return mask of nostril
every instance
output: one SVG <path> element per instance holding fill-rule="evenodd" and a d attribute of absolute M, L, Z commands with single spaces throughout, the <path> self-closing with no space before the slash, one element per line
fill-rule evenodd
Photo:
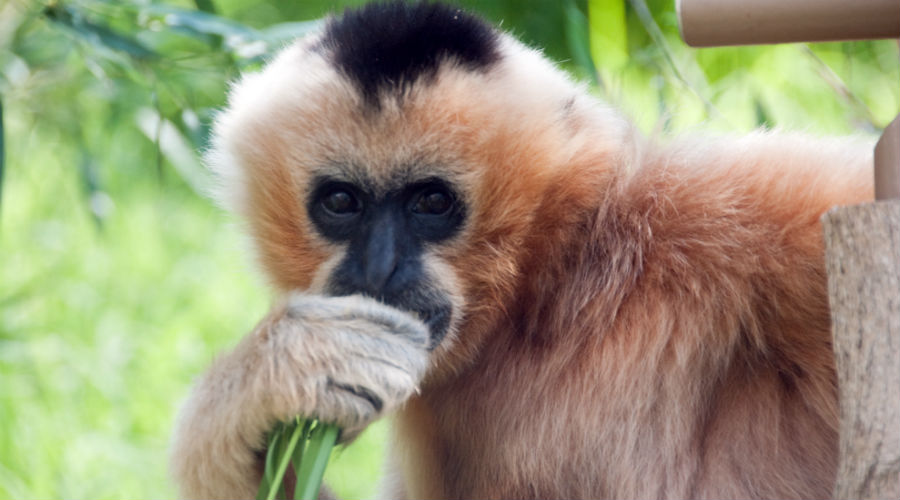
<path fill-rule="evenodd" d="M 408 236 L 409 228 L 405 226 L 403 221 L 389 213 L 381 213 L 374 209 L 372 217 L 350 241 L 347 250 L 347 254 L 329 279 L 331 290 L 336 293 L 347 294 L 360 293 L 376 298 L 400 296 L 405 294 L 425 278 L 422 272 L 421 263 L 422 247 L 415 239 Z"/>

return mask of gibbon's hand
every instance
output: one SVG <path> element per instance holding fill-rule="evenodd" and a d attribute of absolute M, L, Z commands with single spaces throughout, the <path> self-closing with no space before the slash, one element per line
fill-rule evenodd
<path fill-rule="evenodd" d="M 336 424 L 342 429 L 341 441 L 349 441 L 374 420 L 398 406 L 414 393 L 427 365 L 428 330 L 424 323 L 402 311 L 361 296 L 333 297 L 294 294 L 276 308 L 229 354 L 216 361 L 197 385 L 182 411 L 175 436 L 172 463 L 182 496 L 216 498 L 254 496 L 259 480 L 259 453 L 265 448 L 264 435 L 279 421 L 286 421 L 298 415 Z"/>
<path fill-rule="evenodd" d="M 297 415 L 317 418 L 323 421 L 337 424 L 342 430 L 341 441 L 350 440 L 377 417 L 392 410 L 412 395 L 425 371 L 427 360 L 428 330 L 425 324 L 405 312 L 360 296 L 330 297 L 295 295 L 288 300 L 282 317 L 269 328 L 262 347 L 274 359 L 283 359 L 285 364 L 275 370 L 273 384 L 297 385 L 286 395 L 280 388 L 273 391 L 272 411 L 277 420 L 287 420 Z"/>

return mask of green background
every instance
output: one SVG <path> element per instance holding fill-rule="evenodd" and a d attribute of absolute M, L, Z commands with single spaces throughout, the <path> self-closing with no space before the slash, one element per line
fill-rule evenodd
<path fill-rule="evenodd" d="M 195 152 L 204 148 L 212 112 L 223 103 L 228 80 L 256 68 L 277 48 L 316 25 L 313 21 L 352 2 L 201 0 L 168 3 L 94 0 L 51 1 L 9 0 L 0 3 L 0 99 L 2 114 L 0 221 L 0 498 L 163 498 L 175 496 L 166 468 L 168 443 L 174 416 L 192 381 L 218 353 L 234 344 L 264 313 L 272 295 L 254 265 L 238 221 L 228 218 L 204 194 L 210 181 Z M 462 2 L 559 62 L 566 70 L 590 83 L 592 92 L 623 107 L 645 132 L 666 134 L 690 129 L 740 133 L 758 127 L 798 129 L 817 134 L 876 134 L 900 109 L 896 41 L 785 45 L 691 50 L 679 40 L 673 4 L 667 0 L 509 1 Z M 341 496 L 355 498 L 374 494 L 387 427 L 380 422 L 335 456 L 325 478 Z"/>

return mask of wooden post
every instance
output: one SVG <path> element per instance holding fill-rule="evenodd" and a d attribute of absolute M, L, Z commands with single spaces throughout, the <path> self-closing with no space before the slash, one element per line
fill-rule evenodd
<path fill-rule="evenodd" d="M 900 499 L 900 114 L 886 129 L 876 146 L 874 154 L 875 198 L 881 201 L 850 207 L 836 207 L 823 217 L 832 330 L 840 397 L 840 443 L 839 468 L 833 495 L 838 499 Z"/>
<path fill-rule="evenodd" d="M 839 467 L 833 494 L 837 499 L 900 499 L 900 119 L 899 115 L 885 130 L 875 149 L 874 161 L 875 202 L 849 207 L 836 207 L 822 217 L 826 251 L 826 263 L 841 416 Z M 900 0 L 676 0 L 682 38 L 691 46 L 707 46 L 900 37 Z"/>
<path fill-rule="evenodd" d="M 874 155 L 874 166 L 875 198 L 881 200 L 900 198 L 900 115 L 898 115 L 885 129 L 875 148 Z"/>
<path fill-rule="evenodd" d="M 829 293 L 840 398 L 840 460 L 834 498 L 843 499 L 860 498 L 865 499 L 900 498 L 900 200 L 889 200 L 848 207 L 836 207 L 823 216 Z"/>

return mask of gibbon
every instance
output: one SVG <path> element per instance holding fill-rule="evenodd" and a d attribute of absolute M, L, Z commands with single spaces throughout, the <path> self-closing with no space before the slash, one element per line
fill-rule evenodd
<path fill-rule="evenodd" d="M 868 143 L 760 131 L 741 137 L 645 137 L 618 111 L 594 97 L 540 54 L 467 12 L 443 4 L 391 2 L 351 9 L 285 49 L 260 72 L 244 76 L 231 90 L 227 107 L 217 118 L 207 162 L 221 180 L 220 199 L 246 222 L 261 264 L 279 296 L 269 315 L 230 352 L 221 356 L 197 383 L 180 414 L 173 442 L 172 469 L 184 498 L 253 498 L 259 482 L 265 434 L 278 421 L 302 415 L 340 424 L 345 443 L 377 418 L 394 415 L 384 495 L 391 498 L 820 498 L 829 497 L 836 469 L 838 410 L 819 217 L 833 205 L 857 203 L 873 196 Z"/>

